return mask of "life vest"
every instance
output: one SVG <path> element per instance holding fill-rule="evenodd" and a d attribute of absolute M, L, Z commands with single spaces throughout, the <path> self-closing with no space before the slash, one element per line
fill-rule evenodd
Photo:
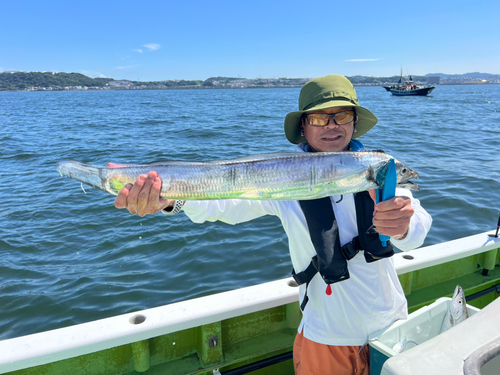
<path fill-rule="evenodd" d="M 318 271 L 327 285 L 326 293 L 331 294 L 330 284 L 349 279 L 348 260 L 352 259 L 360 250 L 364 250 L 364 255 L 366 262 L 373 262 L 383 258 L 391 257 L 394 253 L 392 245 L 388 242 L 384 248 L 377 232 L 371 231 L 374 207 L 374 203 L 368 192 L 354 193 L 358 235 L 345 245 L 340 246 L 338 224 L 333 209 L 330 197 L 313 200 L 298 201 L 306 219 L 309 231 L 316 253 L 306 270 L 298 273 L 292 272 L 292 276 L 299 285 L 306 283 L 306 293 L 300 307 L 303 311 L 308 301 L 307 288 L 309 283 Z"/>

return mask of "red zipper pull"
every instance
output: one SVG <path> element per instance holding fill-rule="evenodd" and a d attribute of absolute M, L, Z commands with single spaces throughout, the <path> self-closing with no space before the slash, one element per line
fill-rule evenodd
<path fill-rule="evenodd" d="M 332 293 L 332 290 L 330 285 L 328 284 L 326 289 L 326 293 L 329 297 Z"/>

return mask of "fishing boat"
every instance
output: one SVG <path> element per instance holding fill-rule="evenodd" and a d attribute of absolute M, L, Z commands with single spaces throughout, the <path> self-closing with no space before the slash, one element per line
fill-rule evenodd
<path fill-rule="evenodd" d="M 420 86 L 415 83 L 410 75 L 410 78 L 396 85 L 389 90 L 393 95 L 398 96 L 426 96 L 435 89 L 436 86 L 430 85 L 432 86 Z"/>
<path fill-rule="evenodd" d="M 401 75 L 399 80 L 397 84 L 389 86 L 383 86 L 386 90 L 391 92 L 394 96 L 426 96 L 432 92 L 437 86 L 432 85 L 422 86 L 416 84 L 411 76 L 407 77 L 403 77 L 402 70 L 401 68 Z"/>
<path fill-rule="evenodd" d="M 292 351 L 293 343 L 301 317 L 297 284 L 290 277 L 262 284 L 193 299 L 68 327 L 0 341 L 0 374 L 21 375 L 57 375 L 61 374 L 81 375 L 104 374 L 130 375 L 139 373 L 156 374 L 221 374 L 226 375 L 247 374 L 293 374 Z M 393 260 L 408 302 L 409 312 L 415 312 L 443 297 L 450 297 L 457 284 L 462 286 L 469 304 L 486 311 L 500 294 L 500 238 L 495 230 L 394 255 Z M 457 326 L 442 334 L 453 335 L 454 347 L 470 341 L 475 332 L 469 328 L 460 334 Z M 492 343 L 482 342 L 478 337 L 474 351 Z M 412 374 L 430 374 L 426 366 L 422 371 L 413 368 Z M 463 366 L 463 358 L 454 356 L 457 365 Z M 411 349 L 400 354 L 404 358 L 412 355 Z M 500 336 L 500 331 L 491 326 L 491 331 Z"/>

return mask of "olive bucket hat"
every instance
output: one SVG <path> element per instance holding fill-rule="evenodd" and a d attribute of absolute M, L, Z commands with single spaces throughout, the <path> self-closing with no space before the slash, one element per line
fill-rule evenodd
<path fill-rule="evenodd" d="M 301 118 L 304 113 L 338 107 L 354 107 L 358 118 L 356 125 L 356 131 L 352 138 L 357 138 L 369 131 L 378 122 L 378 118 L 371 112 L 367 109 L 359 105 L 354 87 L 348 79 L 340 75 L 329 75 L 313 79 L 305 84 L 301 90 L 299 98 L 299 111 L 289 113 L 285 118 L 284 128 L 287 139 L 292 143 L 296 144 L 307 141 L 301 134 Z"/>

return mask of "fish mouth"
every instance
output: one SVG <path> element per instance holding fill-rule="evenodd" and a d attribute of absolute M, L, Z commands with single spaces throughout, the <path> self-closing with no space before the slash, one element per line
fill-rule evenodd
<path fill-rule="evenodd" d="M 461 286 L 457 285 L 454 292 L 453 297 L 453 298 L 457 298 L 462 292 L 463 288 L 462 290 Z"/>
<path fill-rule="evenodd" d="M 406 188 L 413 191 L 420 191 L 420 186 L 416 184 L 411 181 L 405 181 L 407 182 L 400 183 L 399 182 L 398 187 Z"/>

